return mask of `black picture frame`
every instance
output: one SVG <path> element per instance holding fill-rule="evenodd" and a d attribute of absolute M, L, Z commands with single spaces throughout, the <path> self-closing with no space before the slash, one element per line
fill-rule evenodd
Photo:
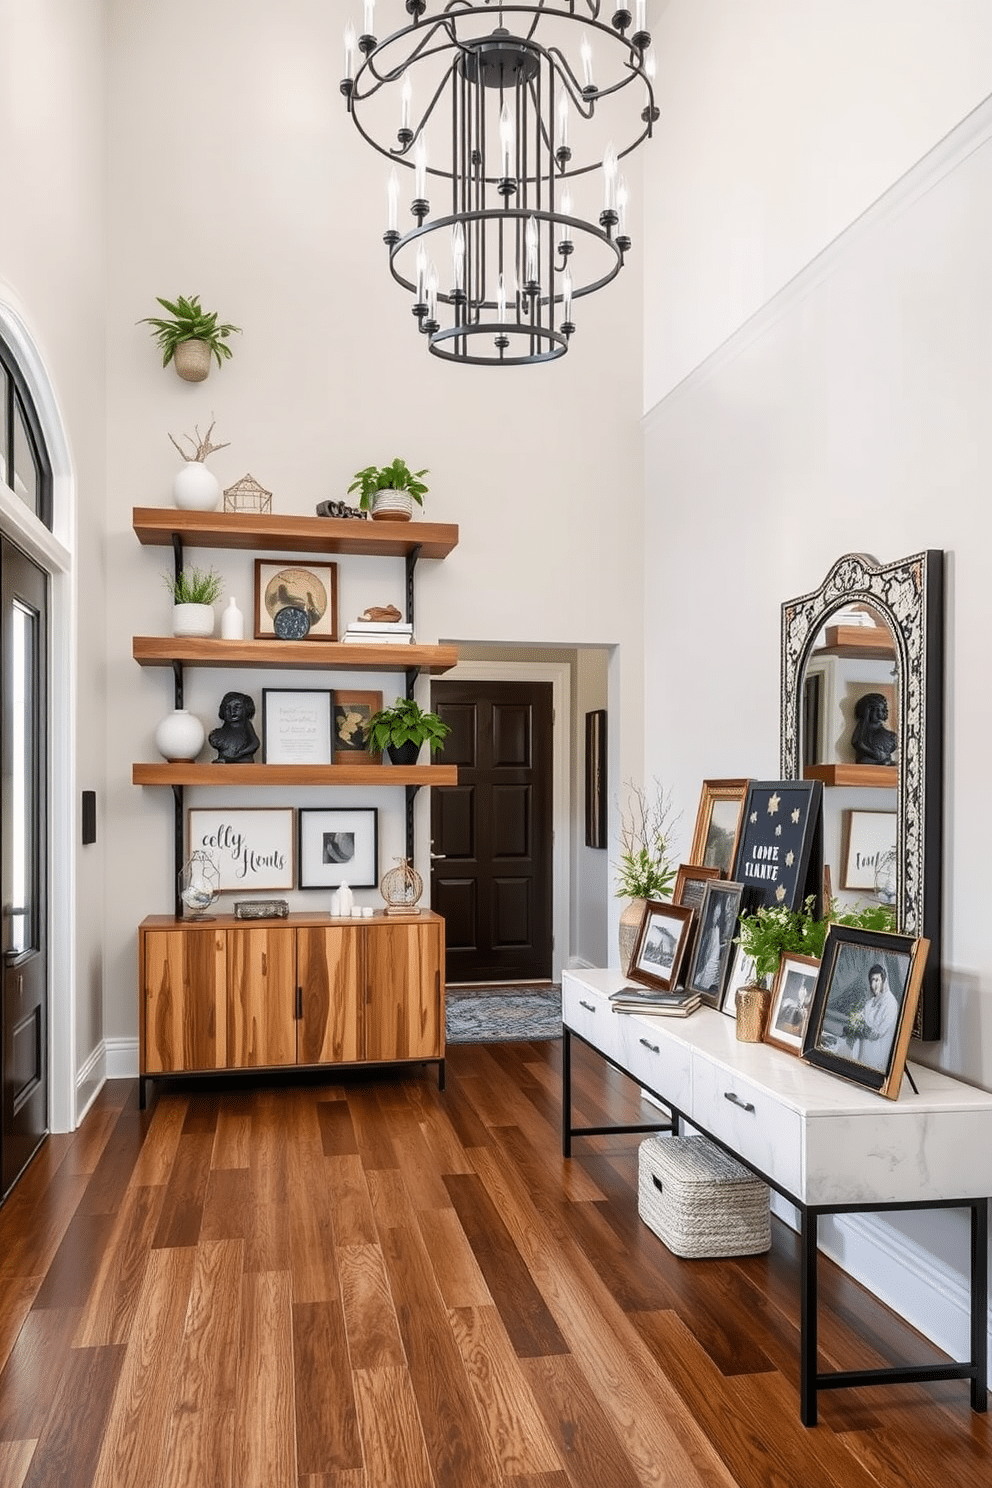
<path fill-rule="evenodd" d="M 750 782 L 746 795 L 732 876 L 744 888 L 742 911 L 749 914 L 762 907 L 784 907 L 796 911 L 810 895 L 814 900 L 814 915 L 820 916 L 822 891 L 822 781 L 781 780 L 769 782 Z"/>
<path fill-rule="evenodd" d="M 340 808 L 301 808 L 298 813 L 298 887 L 302 890 L 338 888 L 346 882 L 350 888 L 374 888 L 378 886 L 378 809 L 369 807 L 344 807 Z"/>
<path fill-rule="evenodd" d="M 585 846 L 596 849 L 605 849 L 607 845 L 607 792 L 606 777 L 607 713 L 604 708 L 587 712 L 585 716 Z"/>
<path fill-rule="evenodd" d="M 738 930 L 738 921 L 744 890 L 739 882 L 713 879 L 706 883 L 699 911 L 694 946 L 685 981 L 686 990 L 698 993 L 709 1006 L 719 1009 L 721 1005 L 735 938 Z"/>

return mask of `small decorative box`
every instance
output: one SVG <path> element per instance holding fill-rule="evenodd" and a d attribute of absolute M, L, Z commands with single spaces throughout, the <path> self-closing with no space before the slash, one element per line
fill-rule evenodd
<path fill-rule="evenodd" d="M 650 1138 L 641 1143 L 639 1150 L 639 1215 L 674 1254 L 685 1258 L 724 1257 L 761 1253 L 771 1248 L 769 1187 L 744 1166 L 703 1137 L 675 1138 Z"/>
<path fill-rule="evenodd" d="M 235 917 L 241 919 L 286 918 L 289 913 L 288 901 L 275 899 L 236 901 L 234 907 Z"/>

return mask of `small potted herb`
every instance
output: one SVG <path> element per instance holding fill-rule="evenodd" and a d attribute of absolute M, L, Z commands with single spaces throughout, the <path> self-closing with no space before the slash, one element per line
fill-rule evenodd
<path fill-rule="evenodd" d="M 394 764 L 414 764 L 425 740 L 432 753 L 440 751 L 451 728 L 434 713 L 423 711 L 414 699 L 398 697 L 393 705 L 374 714 L 367 725 L 366 736 L 369 749 L 376 752 L 386 751 Z"/>
<path fill-rule="evenodd" d="M 810 895 L 796 911 L 784 905 L 762 906 L 752 913 L 740 915 L 737 942 L 754 965 L 754 982 L 737 989 L 737 1039 L 749 1042 L 761 1042 L 771 1003 L 771 993 L 768 982 L 777 970 L 783 953 L 801 954 L 819 960 L 822 956 L 829 920 L 817 919 L 813 912 L 815 898 Z"/>
<path fill-rule="evenodd" d="M 136 323 L 149 325 L 163 355 L 163 367 L 173 362 L 179 377 L 192 382 L 202 381 L 208 376 L 212 356 L 221 367 L 223 358 L 231 358 L 232 350 L 226 343 L 231 334 L 240 333 L 241 328 L 230 323 L 218 324 L 217 312 L 204 312 L 198 296 L 194 295 L 188 298 L 180 296 L 173 302 L 156 296 L 158 303 L 169 313 L 168 317 L 146 317 Z"/>
<path fill-rule="evenodd" d="M 193 567 L 181 569 L 178 575 L 164 574 L 163 579 L 173 598 L 173 634 L 177 636 L 209 636 L 213 634 L 215 617 L 213 606 L 222 591 L 222 580 L 214 568 L 206 571 Z"/>
<path fill-rule="evenodd" d="M 361 491 L 359 508 L 370 512 L 374 520 L 410 520 L 415 500 L 421 507 L 428 488 L 419 478 L 428 473 L 427 468 L 412 473 L 404 460 L 396 457 L 391 464 L 381 467 L 371 465 L 356 473 L 348 492 Z"/>

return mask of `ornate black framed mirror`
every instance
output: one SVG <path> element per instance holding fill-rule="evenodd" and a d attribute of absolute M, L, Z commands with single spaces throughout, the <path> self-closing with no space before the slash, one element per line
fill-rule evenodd
<path fill-rule="evenodd" d="M 929 1041 L 940 1038 L 943 793 L 943 676 L 944 634 L 943 551 L 929 550 L 884 566 L 862 555 L 849 554 L 837 560 L 818 589 L 783 604 L 781 634 L 781 770 L 783 779 L 819 778 L 824 784 L 824 853 L 833 897 L 892 904 L 900 933 L 927 937 L 931 945 L 913 1034 Z"/>

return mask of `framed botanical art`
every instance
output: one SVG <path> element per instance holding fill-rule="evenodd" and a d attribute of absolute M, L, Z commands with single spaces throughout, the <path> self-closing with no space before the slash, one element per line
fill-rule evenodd
<path fill-rule="evenodd" d="M 894 1100 L 898 1096 L 929 946 L 928 940 L 831 924 L 828 931 L 801 1049 L 803 1060 Z"/>
<path fill-rule="evenodd" d="M 294 885 L 294 813 L 292 808 L 222 808 L 189 808 L 187 815 L 189 851 L 202 850 L 209 852 L 218 866 L 220 875 L 219 891 L 271 891 L 292 889 Z"/>
<path fill-rule="evenodd" d="M 711 1007 L 720 1007 L 729 966 L 743 891 L 739 883 L 713 879 L 706 884 L 699 914 L 698 929 L 685 982 L 686 990 L 698 992 Z"/>
<path fill-rule="evenodd" d="M 370 719 L 382 708 L 383 695 L 381 691 L 358 691 L 337 689 L 334 694 L 333 709 L 333 763 L 338 764 L 369 763 L 374 761 L 367 744 L 367 730 Z M 381 757 L 375 754 L 376 761 Z"/>
<path fill-rule="evenodd" d="M 819 905 L 822 869 L 822 837 L 821 806 L 823 785 L 819 780 L 797 781 L 749 782 L 732 877 L 744 887 L 743 912 L 750 913 L 763 906 L 797 909 L 810 894 Z"/>
<path fill-rule="evenodd" d="M 299 809 L 299 889 L 333 889 L 345 883 L 351 888 L 369 888 L 378 886 L 378 811 L 374 807 Z"/>
<path fill-rule="evenodd" d="M 332 692 L 328 689 L 262 689 L 262 733 L 263 761 L 268 764 L 294 764 L 327 765 L 331 764 Z"/>
<path fill-rule="evenodd" d="M 747 779 L 729 780 L 705 780 L 702 785 L 690 857 L 691 864 L 715 868 L 729 878 L 733 868 L 746 792 L 750 783 Z"/>
<path fill-rule="evenodd" d="M 688 941 L 694 912 L 689 908 L 674 905 L 666 901 L 649 900 L 646 904 L 628 972 L 629 979 L 645 986 L 667 991 L 675 988 Z"/>
<path fill-rule="evenodd" d="M 337 641 L 337 564 L 324 562 L 301 563 L 297 562 L 283 563 L 256 559 L 254 571 L 254 635 L 256 639 L 310 640 Z"/>
<path fill-rule="evenodd" d="M 782 955 L 774 983 L 772 1000 L 764 1037 L 764 1041 L 798 1056 L 801 1052 L 804 1034 L 820 966 L 819 959 L 787 951 Z"/>

